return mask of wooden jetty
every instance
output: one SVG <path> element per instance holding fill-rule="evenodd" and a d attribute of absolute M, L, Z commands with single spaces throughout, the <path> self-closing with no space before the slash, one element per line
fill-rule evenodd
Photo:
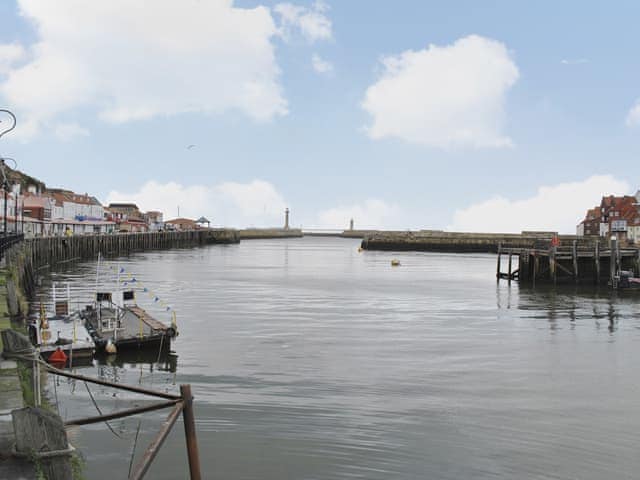
<path fill-rule="evenodd" d="M 555 245 L 550 241 L 548 245 L 535 248 L 506 248 L 498 247 L 496 275 L 497 280 L 506 279 L 509 283 L 513 280 L 532 285 L 541 284 L 563 284 L 574 283 L 579 284 L 610 285 L 615 288 L 619 272 L 624 271 L 640 272 L 640 248 L 629 246 L 622 246 L 614 239 L 608 242 L 604 240 L 573 240 L 570 244 Z M 507 257 L 507 272 L 502 271 L 503 256 Z"/>

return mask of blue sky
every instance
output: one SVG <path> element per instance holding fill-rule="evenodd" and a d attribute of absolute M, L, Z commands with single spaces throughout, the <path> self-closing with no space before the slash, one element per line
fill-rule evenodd
<path fill-rule="evenodd" d="M 212 217 L 215 223 L 238 226 L 277 224 L 284 205 L 291 208 L 294 225 L 344 227 L 353 216 L 357 226 L 501 231 L 518 231 L 524 228 L 572 231 L 584 210 L 599 202 L 600 194 L 635 192 L 640 166 L 640 115 L 629 115 L 640 95 L 640 64 L 636 52 L 640 34 L 635 26 L 640 10 L 638 2 L 493 2 L 361 1 L 293 2 L 195 0 L 191 2 L 159 1 L 154 11 L 138 2 L 98 2 L 23 0 L 0 3 L 0 104 L 16 111 L 22 128 L 0 139 L 0 154 L 17 158 L 20 168 L 53 185 L 95 194 L 102 200 L 135 200 L 145 209 L 164 209 L 168 218 L 180 214 Z M 247 101 L 233 85 L 261 81 L 258 95 Z M 312 67 L 314 55 L 332 69 L 321 73 Z M 395 68 L 385 66 L 382 59 L 395 59 Z M 370 130 L 376 121 L 381 125 L 378 136 Z M 362 108 L 370 91 L 372 108 Z M 164 57 L 162 48 L 179 51 Z M 460 129 L 472 132 L 460 141 Z M 507 138 L 509 145 L 492 145 Z M 401 54 L 412 50 L 411 60 Z M 175 22 L 167 29 L 167 16 Z M 226 27 L 234 19 L 233 33 Z"/>

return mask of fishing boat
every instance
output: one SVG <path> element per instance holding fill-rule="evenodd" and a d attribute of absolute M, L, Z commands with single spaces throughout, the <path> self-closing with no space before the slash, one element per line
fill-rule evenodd
<path fill-rule="evenodd" d="M 136 293 L 134 289 L 122 290 L 121 274 L 129 275 L 123 285 L 137 285 L 145 292 L 149 291 L 130 274 L 126 274 L 125 270 L 118 266 L 115 292 L 103 291 L 98 291 L 100 271 L 100 255 L 96 273 L 96 287 L 95 300 L 92 305 L 87 305 L 81 313 L 86 328 L 94 342 L 98 353 L 113 353 L 127 351 L 148 349 L 157 352 L 168 352 L 171 347 L 171 342 L 177 335 L 175 312 L 171 311 L 171 323 L 168 325 L 157 319 L 137 304 L 136 299 Z M 171 309 L 166 307 L 167 312 Z M 154 297 L 157 302 L 158 297 Z"/>
<path fill-rule="evenodd" d="M 44 360 L 66 363 L 70 365 L 82 365 L 91 363 L 96 347 L 94 340 L 85 327 L 79 311 L 70 312 L 69 305 L 70 291 L 69 284 L 66 285 L 66 296 L 60 300 L 56 284 L 52 286 L 54 310 L 54 315 L 47 316 L 45 305 L 41 302 L 39 317 L 28 325 L 29 336 L 33 345 L 37 348 Z"/>
<path fill-rule="evenodd" d="M 96 292 L 95 304 L 87 306 L 81 313 L 86 328 L 95 343 L 97 352 L 100 353 L 104 352 L 109 353 L 108 344 L 114 345 L 116 351 L 150 349 L 156 351 L 168 351 L 171 346 L 171 341 L 178 334 L 174 322 L 169 326 L 153 317 L 145 310 L 136 304 L 134 290 L 115 292 L 115 300 L 113 292 Z"/>

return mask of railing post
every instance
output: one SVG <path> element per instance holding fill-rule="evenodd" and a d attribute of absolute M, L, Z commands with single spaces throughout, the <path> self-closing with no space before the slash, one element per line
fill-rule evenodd
<path fill-rule="evenodd" d="M 191 480 L 201 480 L 201 474 L 200 469 L 199 456 L 193 408 L 193 398 L 191 392 L 191 386 L 187 384 L 180 386 L 180 390 L 183 401 L 183 418 L 187 448 L 187 449 Z"/>

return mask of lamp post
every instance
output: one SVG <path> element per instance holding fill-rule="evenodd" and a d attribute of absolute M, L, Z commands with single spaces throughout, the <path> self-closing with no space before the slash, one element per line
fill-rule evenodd
<path fill-rule="evenodd" d="M 6 109 L 0 109 L 0 113 L 5 113 L 9 115 L 12 120 L 12 124 L 10 127 L 0 130 L 0 139 L 4 134 L 8 133 L 14 129 L 16 125 L 17 121 L 15 115 L 10 111 Z M 0 123 L 2 123 L 1 119 Z"/>
<path fill-rule="evenodd" d="M 5 169 L 5 160 L 10 158 L 0 158 L 0 168 L 2 176 L 3 181 L 2 186 L 4 190 L 4 226 L 3 233 L 6 237 L 7 233 L 7 219 L 8 183 L 6 176 Z M 16 126 L 17 121 L 15 115 L 10 110 L 4 109 L 0 109 L 0 113 L 8 114 L 11 120 L 11 124 L 8 128 L 4 128 L 0 127 L 0 138 L 7 133 L 13 130 Z M 15 164 L 15 160 L 11 159 Z M 4 123 L 1 121 L 0 119 L 0 123 Z"/>

